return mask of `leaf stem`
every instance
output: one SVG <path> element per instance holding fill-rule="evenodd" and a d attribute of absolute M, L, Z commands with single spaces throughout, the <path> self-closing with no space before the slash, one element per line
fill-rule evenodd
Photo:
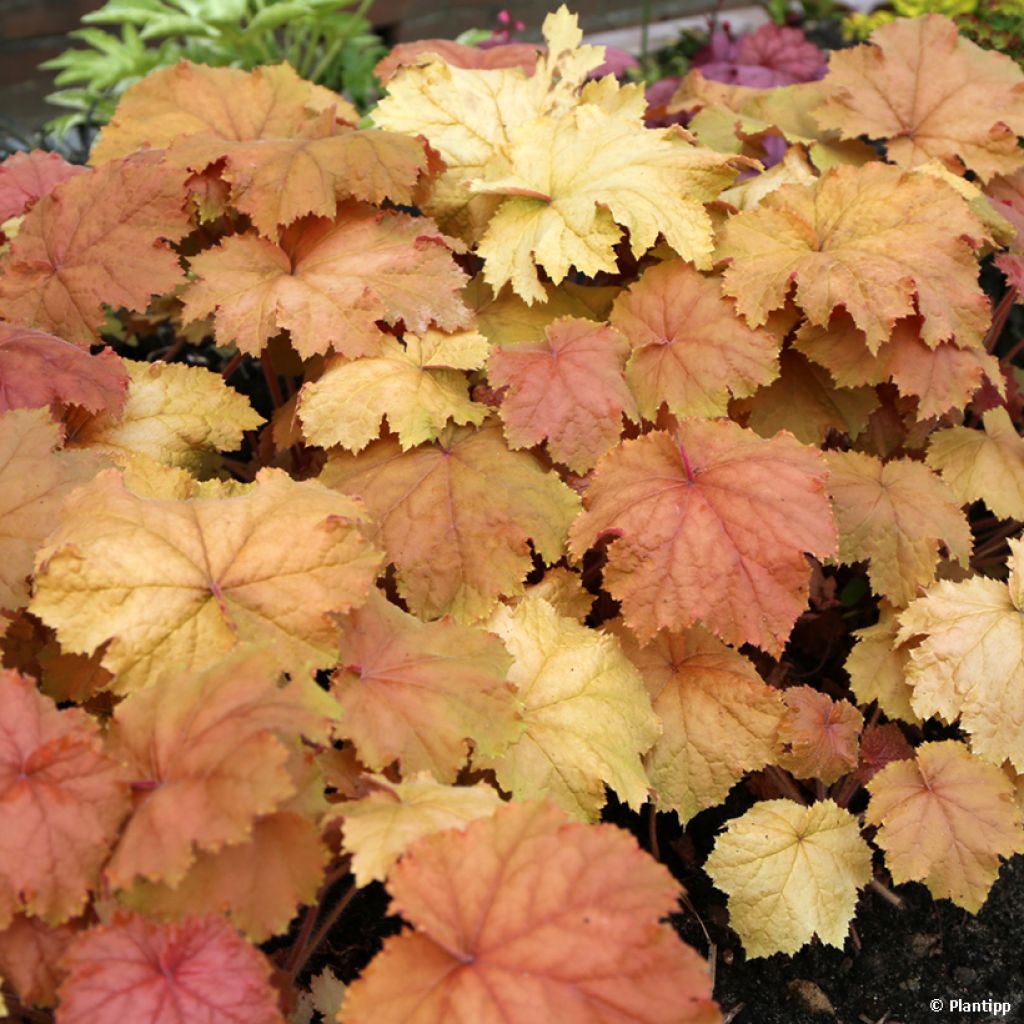
<path fill-rule="evenodd" d="M 289 973 L 290 978 L 293 983 L 305 966 L 309 959 L 320 945 L 358 892 L 354 879 L 339 901 L 332 909 L 307 945 L 296 964 Z"/>
<path fill-rule="evenodd" d="M 768 765 L 765 770 L 765 774 L 774 781 L 782 793 L 791 799 L 807 807 L 808 802 L 804 794 L 790 775 L 776 765 Z"/>
<path fill-rule="evenodd" d="M 996 307 L 993 313 L 992 321 L 984 340 L 985 351 L 993 352 L 1001 335 L 1007 319 L 1018 294 L 1016 286 L 1011 286 Z"/>
<path fill-rule="evenodd" d="M 230 359 L 221 372 L 224 380 L 229 379 L 242 363 L 244 356 L 239 350 Z"/>
<path fill-rule="evenodd" d="M 284 400 L 279 381 L 275 371 L 271 355 L 268 348 L 264 348 L 261 354 L 261 362 L 265 378 L 275 410 L 279 408 L 284 404 Z"/>

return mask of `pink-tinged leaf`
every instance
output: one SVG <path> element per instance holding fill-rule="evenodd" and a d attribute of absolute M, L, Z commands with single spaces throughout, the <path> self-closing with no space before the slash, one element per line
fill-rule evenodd
<path fill-rule="evenodd" d="M 570 551 L 577 560 L 600 538 L 613 538 L 603 579 L 611 595 L 622 602 L 624 621 L 643 643 L 663 628 L 675 633 L 699 621 L 729 644 L 751 643 L 778 653 L 808 599 L 810 572 L 804 552 L 825 556 L 836 553 L 836 532 L 824 484 L 827 470 L 819 452 L 784 434 L 766 440 L 730 421 L 683 420 L 674 434 L 661 430 L 621 443 L 599 462 L 585 496 L 586 511 L 577 518 L 570 533 Z"/>
<path fill-rule="evenodd" d="M 108 349 L 94 355 L 52 334 L 0 322 L 0 415 L 11 409 L 49 406 L 56 416 L 64 406 L 74 405 L 94 413 L 105 411 L 117 417 L 123 407 L 127 395 L 128 375 L 121 358 Z"/>
<path fill-rule="evenodd" d="M 706 963 L 658 920 L 674 908 L 678 887 L 665 869 L 642 852 L 632 838 L 612 826 L 575 824 L 549 804 L 514 802 L 461 831 L 452 829 L 420 840 L 409 849 L 388 877 L 394 906 L 417 930 L 387 939 L 381 953 L 348 992 L 339 1019 L 348 1024 L 690 1024 L 718 1024 L 721 1018 L 713 999 Z"/>
<path fill-rule="evenodd" d="M 786 690 L 782 696 L 788 710 L 780 722 L 778 737 L 782 752 L 778 763 L 799 778 L 816 778 L 829 785 L 854 769 L 858 763 L 859 739 L 863 724 L 862 714 L 846 700 L 836 701 L 809 686 L 796 686 Z"/>
<path fill-rule="evenodd" d="M 808 40 L 801 29 L 767 24 L 733 41 L 725 31 L 715 32 L 709 45 L 695 58 L 694 63 L 706 79 L 755 88 L 771 88 L 816 80 L 822 77 L 826 69 L 826 58 L 822 50 Z"/>
<path fill-rule="evenodd" d="M 89 168 L 69 164 L 58 153 L 35 150 L 29 153 L 16 153 L 0 164 L 0 224 L 13 217 L 23 215 L 40 199 L 50 193 L 57 184 L 74 176 L 89 173 Z"/>
<path fill-rule="evenodd" d="M 626 386 L 623 367 L 629 346 L 615 329 L 589 320 L 565 317 L 553 322 L 546 330 L 544 344 L 495 350 L 487 364 L 491 386 L 508 388 L 499 410 L 511 448 L 531 447 L 547 440 L 551 457 L 579 474 L 592 468 L 599 457 L 615 444 L 621 434 L 623 413 L 635 420 L 638 415 L 633 397 Z"/>
<path fill-rule="evenodd" d="M 191 918 L 179 925 L 161 925 L 134 915 L 116 914 L 111 923 L 86 932 L 72 944 L 65 958 L 71 972 L 61 988 L 57 1024 L 237 1024 L 283 1024 L 275 992 L 269 982 L 270 966 L 261 953 L 239 936 L 222 917 Z"/>
<path fill-rule="evenodd" d="M 865 729 L 861 739 L 859 761 L 856 777 L 859 785 L 865 785 L 880 771 L 894 761 L 914 758 L 914 749 L 907 740 L 899 726 L 893 722 L 882 725 L 872 725 Z"/>
<path fill-rule="evenodd" d="M 96 331 L 104 321 L 104 306 L 144 311 L 153 295 L 170 291 L 185 277 L 177 255 L 168 244 L 180 240 L 189 229 L 189 219 L 184 211 L 186 172 L 167 168 L 159 152 L 141 152 L 106 165 L 90 174 L 77 176 L 58 185 L 27 214 L 0 265 L 0 313 L 8 320 L 54 333 L 86 347 L 97 341 Z"/>
<path fill-rule="evenodd" d="M 22 1003 L 50 1007 L 56 1000 L 57 989 L 66 974 L 61 962 L 64 953 L 77 932 L 73 925 L 50 926 L 39 919 L 18 914 L 6 929 L 0 932 L 0 975 L 12 985 Z"/>
<path fill-rule="evenodd" d="M 32 680 L 9 670 L 0 672 L 0 838 L 0 926 L 6 926 L 15 910 L 22 909 L 56 925 L 79 913 L 98 882 L 99 872 L 130 804 L 128 784 L 116 762 L 103 751 L 99 731 L 93 719 L 78 708 L 58 710 L 52 701 L 38 692 Z"/>

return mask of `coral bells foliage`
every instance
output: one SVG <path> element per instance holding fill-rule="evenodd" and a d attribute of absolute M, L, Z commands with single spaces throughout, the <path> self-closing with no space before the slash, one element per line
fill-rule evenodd
<path fill-rule="evenodd" d="M 179 64 L 131 86 L 83 169 L 36 152 L 0 164 L 0 969 L 6 1005 L 73 1024 L 311 1021 L 314 1010 L 349 1024 L 716 1022 L 711 970 L 666 924 L 681 889 L 629 833 L 599 821 L 609 799 L 687 822 L 734 794 L 706 865 L 750 957 L 844 942 L 868 881 L 915 882 L 973 912 L 985 902 L 1004 858 L 1024 849 L 1020 802 L 1024 772 L 1024 448 L 1021 403 L 1002 329 L 1015 294 L 981 290 L 983 260 L 1019 281 L 1024 200 L 1024 76 L 1008 59 L 973 46 L 940 16 L 890 23 L 865 45 L 833 55 L 822 78 L 767 89 L 688 76 L 673 102 L 690 127 L 647 128 L 642 88 L 592 74 L 605 60 L 564 7 L 544 22 L 545 45 L 479 51 L 431 40 L 398 48 L 380 67 L 387 93 L 361 126 L 348 105 L 283 65 L 247 72 Z M 309 975 L 310 956 L 324 960 L 322 902 L 343 912 L 351 888 L 383 882 L 406 925 L 360 973 Z"/>

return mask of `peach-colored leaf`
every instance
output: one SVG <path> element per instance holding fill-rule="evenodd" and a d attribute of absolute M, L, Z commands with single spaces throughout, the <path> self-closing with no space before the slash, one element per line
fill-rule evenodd
<path fill-rule="evenodd" d="M 130 87 L 121 98 L 112 120 L 102 131 L 91 152 L 90 161 L 97 166 L 142 148 L 165 149 L 180 137 L 202 134 L 236 143 L 293 136 L 320 119 L 320 113 L 333 108 L 338 116 L 355 123 L 360 116 L 342 96 L 302 79 L 288 64 L 256 68 L 252 73 L 229 67 L 213 67 L 182 61 L 175 65 L 158 69 Z"/>
<path fill-rule="evenodd" d="M 338 203 L 348 198 L 379 204 L 387 200 L 397 204 L 414 205 L 420 180 L 428 171 L 428 155 L 422 140 L 378 130 L 358 130 L 337 127 L 331 111 L 325 111 L 318 121 L 284 137 L 237 141 L 207 134 L 191 135 L 173 143 L 167 157 L 168 164 L 198 173 L 217 163 L 221 178 L 231 186 L 231 204 L 249 216 L 261 235 L 276 241 L 278 228 L 308 215 L 334 218 Z"/>
<path fill-rule="evenodd" d="M 129 377 L 122 360 L 109 349 L 92 356 L 82 349 L 48 333 L 0 322 L 0 415 L 10 409 L 49 407 L 56 415 L 66 406 L 76 406 L 93 413 L 104 411 L 116 416 L 124 406 Z"/>
<path fill-rule="evenodd" d="M 652 642 L 641 648 L 627 629 L 615 628 L 625 653 L 641 672 L 663 731 L 644 760 L 658 810 L 675 811 L 684 825 L 702 809 L 722 803 L 732 786 L 750 771 L 759 770 L 772 761 L 775 748 L 774 739 L 783 710 L 780 692 L 765 684 L 749 659 L 728 647 L 698 626 L 676 635 L 660 631 Z"/>
<path fill-rule="evenodd" d="M 397 759 L 404 774 L 427 770 L 442 782 L 452 782 L 466 760 L 469 740 L 479 752 L 498 753 L 517 735 L 516 721 L 517 704 L 507 677 L 511 660 L 499 639 L 490 633 L 446 620 L 424 623 L 388 602 L 380 592 L 372 589 L 368 603 L 341 620 L 341 665 L 332 678 L 332 690 L 345 713 L 336 730 L 339 736 L 353 740 L 364 765 L 379 771 Z"/>
<path fill-rule="evenodd" d="M 893 459 L 885 463 L 873 456 L 851 451 L 826 453 L 829 475 L 828 487 L 832 497 L 840 544 L 839 560 L 848 563 L 869 559 L 868 571 L 873 590 L 897 606 L 905 606 L 933 581 L 943 544 L 951 557 L 966 568 L 972 548 L 971 530 L 959 504 L 938 476 L 923 463 L 907 459 Z"/>
<path fill-rule="evenodd" d="M 286 329 L 297 352 L 304 357 L 334 349 L 349 357 L 377 354 L 385 336 L 375 321 L 403 322 L 410 331 L 422 332 L 433 323 L 448 331 L 464 325 L 470 315 L 457 294 L 467 279 L 454 262 L 444 239 L 430 220 L 350 202 L 340 205 L 336 219 L 312 218 L 299 221 L 283 232 L 280 245 L 250 233 L 225 238 L 219 246 L 192 259 L 191 267 L 197 278 L 184 295 L 186 320 L 197 320 L 215 313 L 215 334 L 222 345 L 236 344 L 241 351 L 256 356 L 273 336 Z"/>
<path fill-rule="evenodd" d="M 293 811 L 280 811 L 255 819 L 250 834 L 242 841 L 216 850 L 200 850 L 184 878 L 173 886 L 165 882 L 137 881 L 131 889 L 118 895 L 121 904 L 160 920 L 178 921 L 187 916 L 220 911 L 253 942 L 262 942 L 286 929 L 301 903 L 314 903 L 329 856 L 314 822 Z"/>
<path fill-rule="evenodd" d="M 831 429 L 855 439 L 864 431 L 879 401 L 873 388 L 865 387 L 841 388 L 836 386 L 827 372 L 804 357 L 799 351 L 789 348 L 782 352 L 780 358 L 780 376 L 768 386 L 760 389 L 751 398 L 735 400 L 731 411 L 739 418 L 746 415 L 752 428 L 763 437 L 771 437 L 781 430 L 787 430 L 804 444 L 821 445 Z"/>
<path fill-rule="evenodd" d="M 814 113 L 822 126 L 840 130 L 846 140 L 864 136 L 885 141 L 888 159 L 902 166 L 914 166 L 936 157 L 955 170 L 969 169 L 986 181 L 996 173 L 1008 174 L 1021 166 L 1024 156 L 1019 150 L 1017 136 L 1024 133 L 1024 75 L 1011 57 L 980 46 L 959 34 L 955 22 L 935 13 L 914 19 L 899 19 L 876 29 L 869 44 L 834 52 L 829 59 L 829 73 L 821 85 L 828 100 Z"/>
<path fill-rule="evenodd" d="M 545 441 L 553 459 L 580 473 L 587 471 L 621 436 L 623 414 L 636 420 L 636 406 L 624 380 L 623 367 L 628 347 L 618 331 L 588 320 L 565 317 L 554 321 L 546 330 L 544 343 L 536 346 L 519 345 L 512 349 L 496 349 L 488 362 L 488 380 L 493 387 L 508 387 L 499 410 L 510 448 L 531 447 Z"/>
<path fill-rule="evenodd" d="M 204 673 L 177 674 L 171 684 L 150 687 L 125 699 L 115 710 L 111 747 L 118 755 L 137 793 L 132 813 L 105 872 L 112 886 L 127 889 L 136 877 L 177 886 L 195 860 L 196 849 L 213 851 L 249 839 L 255 818 L 276 811 L 297 789 L 287 765 L 289 750 L 302 736 L 324 743 L 338 708 L 309 678 L 293 680 L 286 688 L 278 686 L 278 675 L 261 651 L 228 659 Z"/>
<path fill-rule="evenodd" d="M 888 341 L 884 342 L 873 357 L 865 342 L 863 334 L 846 314 L 836 313 L 826 328 L 805 324 L 797 333 L 795 347 L 807 357 L 827 369 L 837 384 L 843 388 L 879 384 L 891 379 L 902 395 L 918 397 L 918 415 L 922 419 L 943 414 L 954 408 L 963 408 L 986 380 L 1001 381 L 998 360 L 980 348 L 958 348 L 953 342 L 942 342 L 933 349 L 921 339 L 921 318 L 914 316 L 898 320 Z"/>
<path fill-rule="evenodd" d="M 782 695 L 787 708 L 779 726 L 778 737 L 781 753 L 778 763 L 798 778 L 817 778 L 828 786 L 855 769 L 858 763 L 858 746 L 864 718 L 849 701 L 834 701 L 826 695 L 808 686 L 789 687 Z"/>
<path fill-rule="evenodd" d="M 725 415 L 729 396 L 746 397 L 778 375 L 778 342 L 767 332 L 753 331 L 738 318 L 731 302 L 723 297 L 718 282 L 702 275 L 688 264 L 674 260 L 649 267 L 640 280 L 617 298 L 609 322 L 628 339 L 632 352 L 625 373 L 642 415 L 652 422 L 663 403 L 674 415 L 712 417 Z"/>
<path fill-rule="evenodd" d="M 139 690 L 165 673 L 205 668 L 246 642 L 274 642 L 267 659 L 292 671 L 331 664 L 337 647 L 328 612 L 343 612 L 364 602 L 378 568 L 381 555 L 359 534 L 358 525 L 364 518 L 362 506 L 311 481 L 295 482 L 279 469 L 261 469 L 254 488 L 230 497 L 145 498 L 129 492 L 120 473 L 107 470 L 79 492 L 80 500 L 67 507 L 60 525 L 37 555 L 33 612 L 55 629 L 65 650 L 88 654 L 110 640 L 101 663 L 116 675 L 111 687 L 117 694 Z"/>
<path fill-rule="evenodd" d="M 28 581 L 36 551 L 57 523 L 60 508 L 67 495 L 77 487 L 87 484 L 107 463 L 96 453 L 60 451 L 61 428 L 52 422 L 46 409 L 17 409 L 0 414 L 0 610 L 14 610 L 28 603 L 30 596 Z"/>
<path fill-rule="evenodd" d="M 181 924 L 161 925 L 136 915 L 116 914 L 110 923 L 94 927 L 77 938 L 65 955 L 70 974 L 60 988 L 60 1024 L 213 1024 L 240 1021 L 250 1024 L 285 1024 L 278 1007 L 277 993 L 270 982 L 270 964 L 257 949 L 240 937 L 225 919 L 214 916 L 191 918 Z"/>
<path fill-rule="evenodd" d="M 589 826 L 570 822 L 551 805 L 515 803 L 461 831 L 449 831 L 419 841 L 391 873 L 389 883 L 394 908 L 415 926 L 416 931 L 387 939 L 383 950 L 348 992 L 339 1019 L 346 1024 L 402 1024 L 461 1020 L 477 1022 L 591 1024 L 628 1020 L 640 1024 L 716 1024 L 721 1018 L 711 996 L 710 978 L 704 961 L 658 920 L 674 908 L 678 888 L 667 871 L 640 851 L 632 838 L 608 825 Z"/>
<path fill-rule="evenodd" d="M 158 153 L 141 153 L 112 163 L 90 174 L 76 176 L 60 184 L 31 208 L 0 265 L 0 314 L 7 320 L 48 331 L 86 348 L 97 341 L 97 331 L 104 319 L 104 305 L 144 311 L 153 295 L 169 291 L 185 278 L 177 256 L 167 243 L 179 241 L 190 227 L 185 208 L 185 174 L 166 167 Z"/>
<path fill-rule="evenodd" d="M 897 884 L 912 880 L 924 882 L 935 898 L 947 898 L 974 914 L 981 908 L 998 874 L 1000 859 L 1024 851 L 1021 809 L 1015 803 L 1012 784 L 1000 769 L 973 756 L 967 748 L 956 741 L 929 742 L 917 747 L 915 760 L 899 760 L 886 766 L 867 784 L 871 797 L 865 816 L 866 822 L 879 827 L 875 841 L 885 852 L 886 863 Z"/>
<path fill-rule="evenodd" d="M 810 573 L 804 552 L 823 556 L 836 552 L 836 534 L 824 486 L 826 467 L 819 453 L 782 434 L 767 441 L 731 422 L 685 420 L 674 434 L 661 430 L 621 444 L 601 460 L 585 495 L 586 510 L 573 525 L 570 548 L 575 559 L 604 536 L 612 539 L 603 584 L 621 602 L 625 621 L 643 643 L 663 628 L 675 632 L 699 621 L 729 644 L 753 643 L 769 651 L 779 651 L 807 600 Z"/>
<path fill-rule="evenodd" d="M 966 202 L 947 184 L 935 178 L 872 162 L 862 167 L 840 166 L 832 168 L 812 187 L 786 185 L 766 197 L 757 209 L 730 217 L 721 234 L 717 257 L 731 261 L 724 275 L 724 292 L 737 300 L 737 308 L 754 327 L 764 323 L 771 311 L 782 307 L 793 285 L 795 300 L 813 324 L 827 326 L 832 311 L 842 304 L 861 330 L 872 353 L 888 339 L 897 320 L 920 312 L 923 339 L 931 348 L 954 337 L 961 347 L 979 344 L 990 321 L 990 304 L 978 285 L 975 253 L 988 234 Z"/>
<path fill-rule="evenodd" d="M 570 524 L 579 508 L 579 498 L 553 474 L 546 472 L 530 453 L 508 452 L 498 426 L 492 422 L 479 430 L 448 427 L 436 443 L 404 452 L 396 439 L 388 438 L 375 442 L 358 455 L 334 454 L 321 477 L 322 482 L 348 495 L 361 496 L 374 523 L 370 534 L 396 566 L 399 591 L 414 613 L 427 619 L 450 613 L 457 621 L 476 622 L 491 612 L 500 597 L 522 594 L 524 580 L 533 565 L 530 544 L 548 565 L 562 557 Z"/>
<path fill-rule="evenodd" d="M 129 808 L 128 777 L 113 758 L 104 751 L 99 730 L 93 719 L 77 708 L 58 710 L 52 701 L 38 692 L 32 680 L 11 671 L 0 670 L 0 821 L 0 927 L 6 927 L 16 911 L 23 910 L 56 926 L 82 911 L 90 892 L 98 887 L 100 870 L 117 836 L 118 829 Z"/>
<path fill-rule="evenodd" d="M 485 49 L 455 42 L 449 39 L 429 38 L 409 42 L 399 43 L 375 66 L 374 71 L 382 85 L 387 85 L 391 78 L 403 67 L 427 62 L 428 55 L 437 55 L 447 64 L 453 67 L 486 70 L 519 67 L 529 76 L 536 66 L 539 46 L 528 43 L 510 43 Z"/>

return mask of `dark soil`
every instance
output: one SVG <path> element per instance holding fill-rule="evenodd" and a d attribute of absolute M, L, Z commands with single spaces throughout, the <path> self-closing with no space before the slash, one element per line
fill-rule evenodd
<path fill-rule="evenodd" d="M 899 908 L 870 888 L 861 894 L 852 932 L 841 951 L 816 942 L 791 957 L 780 955 L 747 961 L 737 937 L 726 925 L 725 897 L 700 873 L 695 873 L 690 890 L 691 900 L 717 948 L 715 995 L 729 1024 L 939 1024 L 990 1024 L 1024 1019 L 1024 859 L 1020 855 L 1005 865 L 986 903 L 976 918 L 946 900 L 934 900 L 924 886 L 913 882 L 894 889 L 904 904 Z M 1011 1003 L 1009 1014 L 950 1011 L 949 1002 L 954 999 Z M 691 913 L 675 921 L 682 937 L 706 955 L 709 947 L 702 928 Z M 943 1008 L 934 1012 L 929 1005 L 934 999 L 943 999 Z"/>

